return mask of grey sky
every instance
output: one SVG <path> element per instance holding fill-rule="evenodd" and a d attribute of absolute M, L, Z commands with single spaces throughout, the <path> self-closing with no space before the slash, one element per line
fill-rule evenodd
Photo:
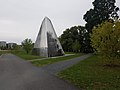
<path fill-rule="evenodd" d="M 95 0 L 0 0 L 0 41 L 2 40 L 9 42 L 16 42 L 20 44 L 25 38 L 31 38 L 34 42 L 35 40 L 37 35 L 42 21 L 45 16 L 49 17 L 51 20 L 53 24 L 55 29 L 58 36 L 60 36 L 65 29 L 75 25 L 84 25 L 85 23 L 84 19 L 83 21 L 83 16 L 86 12 L 88 10 L 92 7 L 92 2 Z M 117 1 L 116 5 L 120 7 L 120 0 L 117 0 Z"/>

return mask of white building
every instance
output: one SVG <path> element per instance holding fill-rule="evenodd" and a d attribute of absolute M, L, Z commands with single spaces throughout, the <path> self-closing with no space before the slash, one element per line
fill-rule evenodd
<path fill-rule="evenodd" d="M 4 41 L 0 41 L 0 47 L 4 47 L 2 48 L 6 47 L 6 44 L 8 44 Z"/>
<path fill-rule="evenodd" d="M 14 46 L 18 45 L 15 43 L 7 43 L 7 49 L 13 49 L 14 47 Z"/>

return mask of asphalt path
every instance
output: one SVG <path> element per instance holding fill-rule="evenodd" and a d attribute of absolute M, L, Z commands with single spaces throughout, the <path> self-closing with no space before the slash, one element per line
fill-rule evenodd
<path fill-rule="evenodd" d="M 93 54 L 88 54 L 86 55 L 85 55 L 75 58 L 68 60 L 67 60 L 60 62 L 55 63 L 45 66 L 42 67 L 43 71 L 44 69 L 45 71 L 51 73 L 49 74 L 57 75 L 58 72 L 59 74 L 59 72 L 72 66 L 75 64 L 76 64 L 80 61 L 85 59 L 91 56 Z"/>
<path fill-rule="evenodd" d="M 10 54 L 5 54 L 7 55 L 2 55 L 0 58 L 0 90 L 78 90 L 78 88 L 77 88 L 71 84 L 61 79 L 60 79 L 54 75 L 48 73 L 44 70 L 42 68 L 38 68 L 34 66 L 30 63 L 14 55 Z"/>

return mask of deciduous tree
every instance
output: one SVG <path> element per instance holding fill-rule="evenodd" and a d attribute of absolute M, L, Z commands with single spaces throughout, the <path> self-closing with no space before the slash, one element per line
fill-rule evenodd
<path fill-rule="evenodd" d="M 28 54 L 32 49 L 33 45 L 32 40 L 27 38 L 28 39 L 23 40 L 23 42 L 21 43 L 23 47 L 23 48 L 26 52 Z"/>
<path fill-rule="evenodd" d="M 91 35 L 91 42 L 93 49 L 94 47 L 95 52 L 99 54 L 107 60 L 109 61 L 107 62 L 117 62 L 115 61 L 120 59 L 120 21 L 113 22 L 115 23 L 109 21 L 109 22 L 107 21 L 103 23 L 97 27 L 96 26 L 93 30 L 93 33 Z"/>
<path fill-rule="evenodd" d="M 91 9 L 85 13 L 87 14 L 84 15 L 84 19 L 87 23 L 86 24 L 86 29 L 89 31 L 87 32 L 92 32 L 93 27 L 98 25 L 99 24 L 100 24 L 105 21 L 111 18 L 118 18 L 118 14 L 117 13 L 119 9 L 119 8 L 115 6 L 116 0 L 95 0 L 93 3 L 93 7 L 94 5 L 93 9 Z"/>
<path fill-rule="evenodd" d="M 86 50 L 87 43 L 86 45 L 87 41 L 86 43 L 87 37 L 87 32 L 84 26 L 74 26 L 70 28 L 65 30 L 61 36 L 59 37 L 61 38 L 59 38 L 63 48 L 65 51 L 69 51 L 74 52 L 72 51 L 79 52 L 77 51 L 86 52 L 87 48 Z"/>

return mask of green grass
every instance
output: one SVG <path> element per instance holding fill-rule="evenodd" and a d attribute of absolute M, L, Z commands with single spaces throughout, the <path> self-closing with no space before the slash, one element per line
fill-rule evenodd
<path fill-rule="evenodd" d="M 77 54 L 74 52 L 65 52 L 65 54 Z"/>
<path fill-rule="evenodd" d="M 21 50 L 22 51 L 12 51 L 11 53 L 17 56 L 26 60 L 39 59 L 43 58 L 43 57 L 32 55 L 31 53 L 27 54 L 25 51 Z"/>
<path fill-rule="evenodd" d="M 67 56 L 56 58 L 51 58 L 43 60 L 36 61 L 32 61 L 30 62 L 36 66 L 42 66 L 50 64 L 61 61 L 68 60 L 73 58 L 78 57 L 85 54 L 81 53 L 79 54 L 78 54 Z"/>
<path fill-rule="evenodd" d="M 120 67 L 110 67 L 104 66 L 103 60 L 99 58 L 96 56 L 92 56 L 85 60 L 81 61 L 77 64 L 72 67 L 67 69 L 63 71 L 58 74 L 59 77 L 64 79 L 67 80 L 67 81 L 72 83 L 77 86 L 81 89 L 88 90 L 120 90 Z"/>
<path fill-rule="evenodd" d="M 10 53 L 10 51 L 8 50 L 0 50 L 0 55 Z"/>
<path fill-rule="evenodd" d="M 31 54 L 27 54 L 25 51 L 21 50 L 7 50 L 9 51 L 5 50 L 6 51 L 2 50 L 4 51 L 0 51 L 0 55 L 3 54 L 11 53 L 17 56 L 26 60 L 39 59 L 43 58 L 44 57 L 36 56 Z"/>

